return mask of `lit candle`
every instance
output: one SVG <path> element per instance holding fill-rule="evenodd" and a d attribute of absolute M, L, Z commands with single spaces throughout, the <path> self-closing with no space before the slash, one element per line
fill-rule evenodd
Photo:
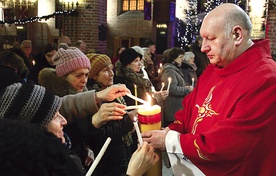
<path fill-rule="evenodd" d="M 168 77 L 168 84 L 167 91 L 169 91 L 171 82 L 171 77 Z"/>
<path fill-rule="evenodd" d="M 164 85 L 165 85 L 163 81 L 162 83 L 162 86 L 160 90 L 161 91 L 163 91 Z"/>
<path fill-rule="evenodd" d="M 135 106 L 128 106 L 124 109 L 126 110 L 129 110 L 141 108 L 145 106 L 146 105 L 139 105 Z"/>
<path fill-rule="evenodd" d="M 155 105 L 151 106 L 145 106 L 138 109 L 138 113 L 139 125 L 141 132 L 144 132 L 152 130 L 157 130 L 161 129 L 161 107 L 158 105 Z M 162 175 L 162 156 L 160 151 L 156 150 L 155 152 L 157 153 L 160 159 L 157 163 L 150 168 L 143 176 Z M 148 99 L 148 104 L 150 104 L 151 97 L 147 93 Z"/>
<path fill-rule="evenodd" d="M 160 63 L 160 67 L 159 68 L 163 67 L 162 66 L 162 63 Z"/>
<path fill-rule="evenodd" d="M 133 123 L 134 123 L 135 130 L 138 138 L 138 141 L 141 147 L 143 144 L 143 142 L 140 130 L 138 126 L 138 120 L 136 116 Z"/>
<path fill-rule="evenodd" d="M 134 96 L 137 97 L 137 87 L 134 83 Z M 135 104 L 137 107 L 138 104 L 137 100 L 135 100 Z"/>
<path fill-rule="evenodd" d="M 108 137 L 104 144 L 99 153 L 92 164 L 85 176 L 91 176 L 99 162 L 104 154 L 108 146 L 111 141 L 111 139 L 112 138 Z"/>
<path fill-rule="evenodd" d="M 143 104 L 148 104 L 148 102 L 146 102 L 146 101 L 141 99 L 137 97 L 132 95 L 132 94 L 127 93 L 126 96 L 127 96 L 133 99 L 138 101 L 139 102 Z"/>
<path fill-rule="evenodd" d="M 192 85 L 194 88 L 194 78 L 192 78 Z"/>
<path fill-rule="evenodd" d="M 160 69 L 160 67 L 157 72 L 158 72 L 159 75 L 161 71 Z"/>

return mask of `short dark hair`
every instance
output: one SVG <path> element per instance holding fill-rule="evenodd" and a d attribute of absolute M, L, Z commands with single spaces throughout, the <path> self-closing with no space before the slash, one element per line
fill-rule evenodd
<path fill-rule="evenodd" d="M 24 62 L 23 58 L 19 56 L 19 55 L 14 52 L 8 51 L 4 51 L 0 53 L 0 65 L 8 67 L 14 70 L 17 70 L 17 74 L 21 76 L 22 77 L 26 76 L 26 73 L 27 75 L 29 71 Z"/>
<path fill-rule="evenodd" d="M 185 53 L 186 52 L 182 49 L 177 47 L 173 47 L 169 52 L 169 54 L 167 60 L 168 63 L 172 63 L 179 55 L 184 55 Z"/>
<path fill-rule="evenodd" d="M 152 45 L 156 45 L 157 44 L 153 41 L 151 40 L 147 40 L 149 41 L 146 41 L 146 46 L 148 47 Z"/>

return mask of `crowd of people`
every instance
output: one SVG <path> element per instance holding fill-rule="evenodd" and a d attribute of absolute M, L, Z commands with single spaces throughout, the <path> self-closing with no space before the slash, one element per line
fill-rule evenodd
<path fill-rule="evenodd" d="M 268 41 L 253 42 L 250 36 L 252 25 L 248 16 L 239 6 L 229 3 L 224 3 L 213 10 L 204 18 L 199 36 L 187 51 L 178 47 L 171 47 L 164 51 L 160 60 L 155 57 L 156 44 L 153 40 L 146 42 L 145 46 L 119 47 L 114 58 L 102 53 L 88 52 L 84 40 L 76 40 L 74 47 L 67 36 L 60 37 L 57 43 L 48 43 L 37 56 L 32 56 L 32 41 L 24 40 L 19 47 L 0 53 L 0 72 L 1 76 L 0 97 L 0 141 L 1 149 L 0 170 L 10 175 L 85 175 L 94 161 L 108 137 L 112 139 L 103 157 L 96 167 L 93 176 L 122 175 L 141 176 L 160 159 L 154 150 L 161 150 L 168 154 L 174 175 L 274 175 L 276 161 L 274 157 L 276 144 L 272 139 L 276 132 L 274 126 L 276 122 L 272 111 L 276 103 L 276 98 L 273 94 L 276 90 L 276 64 L 271 58 Z M 137 116 L 137 109 L 126 110 L 127 106 L 136 105 L 135 101 L 125 94 L 131 94 L 145 100 L 149 94 L 154 104 L 160 105 L 162 110 L 162 129 L 142 132 L 143 145 L 139 145 L 133 122 Z M 260 105 L 263 100 L 268 103 Z"/>

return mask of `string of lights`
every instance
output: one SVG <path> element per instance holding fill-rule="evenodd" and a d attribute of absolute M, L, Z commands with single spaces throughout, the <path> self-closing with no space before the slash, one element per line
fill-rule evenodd
<path fill-rule="evenodd" d="M 19 25 L 23 25 L 27 23 L 35 22 L 43 20 L 48 20 L 50 18 L 54 18 L 56 16 L 68 15 L 71 16 L 76 16 L 78 15 L 78 11 L 76 10 L 66 10 L 64 11 L 57 11 L 49 15 L 38 17 L 32 17 L 27 19 L 15 20 L 9 20 L 7 21 L 3 20 L 2 22 L 0 19 L 0 24 L 3 25 L 3 24 L 7 24 L 11 25 L 12 24 Z"/>

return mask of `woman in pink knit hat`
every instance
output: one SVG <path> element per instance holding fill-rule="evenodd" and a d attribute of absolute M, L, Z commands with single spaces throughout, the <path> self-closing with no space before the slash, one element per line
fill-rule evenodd
<path fill-rule="evenodd" d="M 53 57 L 54 65 L 56 65 L 56 69 L 51 69 L 47 68 L 42 70 L 39 74 L 39 84 L 47 88 L 47 89 L 60 96 L 82 92 L 86 90 L 86 86 L 88 75 L 90 68 L 90 62 L 86 55 L 81 52 L 78 48 L 70 47 L 67 49 L 60 48 Z"/>
<path fill-rule="evenodd" d="M 87 91 L 86 87 L 88 76 L 90 69 L 90 62 L 86 55 L 76 47 L 70 47 L 67 49 L 59 48 L 52 58 L 56 69 L 50 68 L 45 68 L 40 71 L 38 80 L 39 84 L 43 86 L 48 90 L 57 95 L 61 97 L 71 94 L 76 94 L 82 92 Z M 70 136 L 73 145 L 72 150 L 81 158 L 84 165 L 90 165 L 93 159 L 93 154 L 85 145 L 84 139 L 88 132 L 89 127 L 88 118 L 84 118 L 68 125 L 64 129 L 65 133 L 66 133 Z M 93 114 L 90 114 L 90 119 Z M 76 119 L 79 117 L 72 117 Z"/>

